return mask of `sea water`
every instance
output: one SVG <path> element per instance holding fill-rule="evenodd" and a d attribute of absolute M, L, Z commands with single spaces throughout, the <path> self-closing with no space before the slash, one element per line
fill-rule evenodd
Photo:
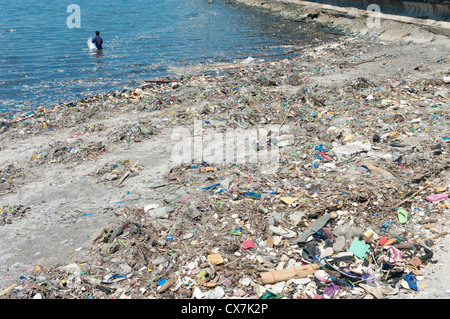
<path fill-rule="evenodd" d="M 11 112 L 32 110 L 39 106 L 50 107 L 105 92 L 133 86 L 140 81 L 171 76 L 175 68 L 198 64 L 239 62 L 249 57 L 264 56 L 267 60 L 272 56 L 279 56 L 294 47 L 333 37 L 326 28 L 318 28 L 309 24 L 283 20 L 267 13 L 225 0 L 215 0 L 211 3 L 207 0 L 73 0 L 69 1 L 53 0 L 0 0 L 0 112 Z M 89 52 L 86 41 L 98 30 L 104 41 L 102 52 Z"/>

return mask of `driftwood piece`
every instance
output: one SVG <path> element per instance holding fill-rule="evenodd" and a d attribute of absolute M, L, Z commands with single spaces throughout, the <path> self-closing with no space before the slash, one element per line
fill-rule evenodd
<path fill-rule="evenodd" d="M 304 265 L 296 267 L 289 268 L 287 269 L 277 270 L 266 272 L 260 273 L 263 284 L 271 284 L 276 283 L 282 281 L 286 281 L 290 279 L 297 278 L 306 277 L 310 275 L 314 274 L 315 271 L 319 269 L 319 265 L 315 264 L 307 264 L 309 265 Z"/>
<path fill-rule="evenodd" d="M 133 165 L 119 180 L 116 185 L 117 187 L 121 185 L 121 184 L 129 175 L 130 174 L 134 171 L 135 166 L 140 162 L 138 161 L 136 161 Z"/>

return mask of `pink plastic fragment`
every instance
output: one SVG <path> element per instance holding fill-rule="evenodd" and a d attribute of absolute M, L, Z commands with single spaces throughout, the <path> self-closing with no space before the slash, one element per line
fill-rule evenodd
<path fill-rule="evenodd" d="M 187 196 L 183 198 L 179 201 L 181 201 L 184 202 L 190 199 L 192 199 L 192 197 L 191 196 Z"/>
<path fill-rule="evenodd" d="M 241 247 L 244 249 L 252 248 L 255 248 L 254 244 L 251 240 L 247 240 L 245 241 L 241 244 Z"/>
<path fill-rule="evenodd" d="M 442 194 L 433 194 L 428 196 L 427 195 L 425 199 L 430 202 L 434 202 L 442 200 L 444 200 L 448 199 L 448 194 L 444 193 L 440 193 Z"/>
<path fill-rule="evenodd" d="M 330 161 L 333 161 L 333 158 L 332 158 L 323 151 L 321 151 L 320 154 L 321 156 Z"/>

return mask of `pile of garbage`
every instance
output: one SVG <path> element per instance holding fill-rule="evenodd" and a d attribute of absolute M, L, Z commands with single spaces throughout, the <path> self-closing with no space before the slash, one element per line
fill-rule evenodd
<path fill-rule="evenodd" d="M 93 172 L 89 174 L 93 179 L 94 181 L 101 182 L 109 182 L 113 181 L 114 183 L 118 183 L 122 181 L 126 178 L 131 174 L 136 174 L 144 169 L 143 165 L 138 163 L 138 162 L 131 165 L 130 160 L 126 159 L 127 160 L 120 160 L 116 162 L 112 163 L 107 163 L 98 168 Z"/>
<path fill-rule="evenodd" d="M 7 194 L 5 193 L 11 192 L 15 185 L 14 182 L 16 180 L 25 178 L 24 177 L 24 170 L 21 168 L 17 167 L 13 164 L 8 164 L 0 170 L 0 195 Z"/>
<path fill-rule="evenodd" d="M 131 124 L 125 125 L 118 130 L 112 133 L 110 137 L 112 142 L 116 142 L 123 141 L 128 143 L 133 142 L 140 142 L 144 139 L 150 138 L 158 133 L 156 127 L 151 124 L 147 123 L 139 123 L 137 124 Z"/>
<path fill-rule="evenodd" d="M 207 163 L 183 165 L 171 171 L 160 188 L 161 200 L 142 207 L 125 207 L 120 213 L 117 223 L 106 226 L 93 235 L 91 252 L 69 264 L 50 268 L 36 266 L 32 275 L 21 278 L 20 284 L 10 291 L 9 298 L 257 298 L 384 298 L 398 294 L 400 289 L 413 292 L 419 288 L 423 268 L 432 261 L 437 239 L 446 234 L 439 230 L 439 222 L 448 204 L 447 189 L 435 186 L 435 182 L 428 181 L 409 185 L 415 187 L 399 196 L 392 179 L 373 169 L 352 186 L 334 177 L 334 182 L 319 178 L 303 180 L 299 177 L 292 178 L 292 170 L 270 178 L 245 165 L 214 166 Z M 390 183 L 374 192 L 368 182 L 377 179 L 379 185 Z M 327 160 L 322 157 L 318 163 L 325 164 Z M 349 170 L 344 166 L 337 171 Z"/>
<path fill-rule="evenodd" d="M 41 165 L 45 163 L 62 163 L 75 160 L 80 161 L 84 160 L 87 158 L 94 158 L 106 151 L 105 146 L 103 142 L 90 142 L 86 144 L 81 144 L 80 141 L 72 143 L 65 141 L 58 141 L 40 148 L 34 155 L 33 153 L 30 159 L 30 163 L 36 165 Z"/>
<path fill-rule="evenodd" d="M 13 220 L 19 219 L 24 217 L 26 212 L 31 207 L 24 207 L 21 205 L 6 204 L 0 206 L 0 226 L 4 226 L 6 224 L 11 224 Z"/>
<path fill-rule="evenodd" d="M 438 240 L 447 234 L 443 228 L 448 212 L 449 171 L 448 140 L 448 85 L 439 74 L 428 80 L 399 76 L 382 83 L 361 77 L 337 87 L 307 85 L 306 76 L 313 74 L 326 74 L 345 66 L 332 59 L 321 60 L 322 48 L 307 49 L 302 59 L 283 60 L 234 70 L 214 77 L 194 77 L 159 83 L 154 83 L 94 100 L 84 108 L 101 117 L 99 108 L 147 112 L 154 112 L 154 132 L 142 130 L 146 126 L 126 127 L 116 141 L 136 141 L 154 134 L 165 125 L 186 126 L 199 119 L 204 127 L 203 133 L 255 128 L 276 123 L 280 129 L 279 135 L 264 137 L 264 147 L 278 147 L 279 167 L 275 173 L 264 174 L 258 163 L 218 163 L 199 161 L 177 165 L 166 174 L 162 183 L 149 189 L 158 200 L 141 206 L 129 206 L 116 210 L 117 222 L 105 226 L 92 236 L 92 247 L 86 255 L 53 267 L 35 266 L 32 272 L 0 294 L 1 298 L 62 298 L 95 299 L 113 298 L 202 299 L 238 298 L 261 299 L 332 299 L 389 298 L 417 292 L 430 264 L 438 263 L 434 253 L 441 248 Z M 57 145 L 35 156 L 32 161 L 64 161 L 70 157 L 99 156 L 106 145 L 81 146 Z M 107 164 L 92 174 L 101 180 L 114 181 L 140 167 L 129 163 Z M 348 45 L 344 52 L 349 56 L 360 49 Z M 307 64 L 320 60 L 320 67 L 309 70 Z M 342 47 L 337 45 L 322 51 L 341 52 Z"/>

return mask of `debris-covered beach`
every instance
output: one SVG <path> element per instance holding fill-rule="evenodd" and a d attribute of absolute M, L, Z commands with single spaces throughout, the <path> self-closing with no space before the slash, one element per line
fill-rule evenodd
<path fill-rule="evenodd" d="M 448 298 L 449 294 L 449 200 L 449 43 L 446 35 L 427 31 L 428 40 L 383 38 L 379 35 L 348 30 L 332 42 L 296 48 L 297 56 L 268 62 L 251 56 L 237 63 L 194 66 L 173 71 L 173 77 L 147 80 L 141 85 L 31 112 L 2 117 L 0 124 L 0 299 L 375 299 Z M 251 157 L 273 149 L 278 161 L 265 163 Z M 191 150 L 191 160 L 180 163 L 180 150 Z M 234 155 L 229 161 L 216 161 L 226 149 Z M 227 149 L 222 142 L 228 132 L 234 139 Z"/>

